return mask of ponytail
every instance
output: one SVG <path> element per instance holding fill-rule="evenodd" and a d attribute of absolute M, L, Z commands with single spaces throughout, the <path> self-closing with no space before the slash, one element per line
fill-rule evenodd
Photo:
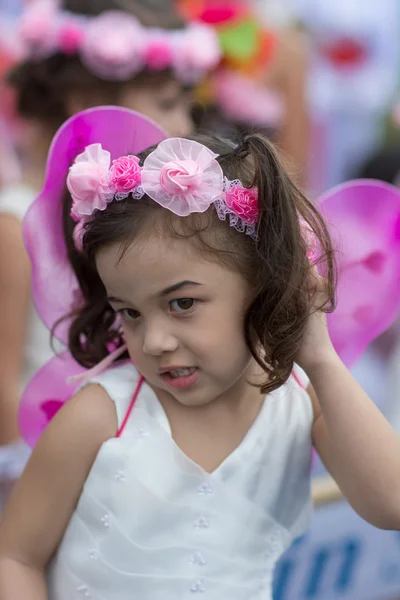
<path fill-rule="evenodd" d="M 254 300 L 247 313 L 245 327 L 246 339 L 253 356 L 268 375 L 268 381 L 262 388 L 263 393 L 268 393 L 286 381 L 292 371 L 294 360 L 301 343 L 311 306 L 308 290 L 308 278 L 312 265 L 319 264 L 319 272 L 327 278 L 327 303 L 319 309 L 328 312 L 333 311 L 335 304 L 335 268 L 333 251 L 327 227 L 315 206 L 296 186 L 284 168 L 279 154 L 271 142 L 261 134 L 254 133 L 245 136 L 232 153 L 236 177 L 246 182 L 249 187 L 256 186 L 258 190 L 259 211 L 256 246 L 258 269 Z M 300 224 L 301 218 L 306 222 L 316 237 L 318 248 L 318 256 L 313 264 L 308 260 L 306 241 L 303 236 Z"/>

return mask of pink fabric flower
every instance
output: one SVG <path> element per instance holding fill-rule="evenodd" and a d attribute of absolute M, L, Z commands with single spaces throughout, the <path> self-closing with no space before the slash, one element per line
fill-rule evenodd
<path fill-rule="evenodd" d="M 71 55 L 77 53 L 83 41 L 84 37 L 84 29 L 77 24 L 71 21 L 66 21 L 60 29 L 59 34 L 59 40 L 60 50 L 66 54 Z"/>
<path fill-rule="evenodd" d="M 20 20 L 19 31 L 22 42 L 28 52 L 36 57 L 41 58 L 47 56 L 56 50 L 57 34 L 57 13 L 55 3 L 50 0 L 36 0 L 24 10 Z"/>
<path fill-rule="evenodd" d="M 82 59 L 90 69 L 101 77 L 112 80 L 127 79 L 134 76 L 143 66 L 143 50 L 145 46 L 145 36 L 142 28 L 135 18 L 123 12 L 113 11 L 107 11 L 97 17 L 91 18 L 87 25 L 85 38 L 81 50 Z"/>
<path fill-rule="evenodd" d="M 146 194 L 165 208 L 180 216 L 186 216 L 193 212 L 205 212 L 214 201 L 223 192 L 223 173 L 214 153 L 200 143 L 182 138 L 171 138 L 160 143 L 155 151 L 150 154 L 145 160 L 142 172 L 142 185 Z"/>
<path fill-rule="evenodd" d="M 234 184 L 225 194 L 225 203 L 241 220 L 251 225 L 255 224 L 258 216 L 258 193 L 257 188 L 245 188 L 239 184 Z"/>
<path fill-rule="evenodd" d="M 96 210 L 104 210 L 114 194 L 110 190 L 108 183 L 110 161 L 111 163 L 110 153 L 102 149 L 101 144 L 92 144 L 86 148 L 84 152 L 77 157 L 74 164 L 71 167 L 67 179 L 67 186 L 71 194 L 73 202 L 71 214 L 77 221 L 85 216 L 89 216 Z"/>
<path fill-rule="evenodd" d="M 185 32 L 181 34 L 177 41 L 175 46 L 174 67 L 179 77 L 186 81 L 191 81 L 195 80 L 200 76 L 217 67 L 222 57 L 220 46 L 216 32 L 211 28 L 205 25 L 197 23 L 189 26 Z"/>
<path fill-rule="evenodd" d="M 181 161 L 172 161 L 167 163 L 162 167 L 160 177 L 160 184 L 167 193 L 171 194 L 184 194 L 192 190 L 196 190 L 201 186 L 203 172 L 199 164 L 192 160 L 183 160 Z"/>
<path fill-rule="evenodd" d="M 173 53 L 169 42 L 167 38 L 160 35 L 149 41 L 146 49 L 144 53 L 144 60 L 148 68 L 154 70 L 163 70 L 171 66 L 173 59 Z"/>
<path fill-rule="evenodd" d="M 113 161 L 110 171 L 110 185 L 118 192 L 123 193 L 127 193 L 137 188 L 141 181 L 141 168 L 139 165 L 139 158 L 132 155 L 130 156 L 121 157 Z"/>

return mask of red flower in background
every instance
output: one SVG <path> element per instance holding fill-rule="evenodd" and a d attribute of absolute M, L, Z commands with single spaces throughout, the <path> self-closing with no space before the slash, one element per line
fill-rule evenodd
<path fill-rule="evenodd" d="M 367 58 L 367 51 L 363 44 L 357 40 L 350 38 L 343 38 L 322 46 L 322 54 L 330 60 L 334 64 L 339 67 L 354 66 L 360 65 Z"/>
<path fill-rule="evenodd" d="M 185 19 L 192 21 L 201 21 L 210 25 L 232 24 L 231 23 L 240 19 L 249 12 L 245 2 L 238 0 L 177 0 L 178 9 Z"/>

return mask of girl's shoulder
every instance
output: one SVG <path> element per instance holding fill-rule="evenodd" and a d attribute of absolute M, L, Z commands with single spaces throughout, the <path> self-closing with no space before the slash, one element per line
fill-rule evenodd
<path fill-rule="evenodd" d="M 87 387 L 91 389 L 95 386 L 101 386 L 113 404 L 118 426 L 121 425 L 132 401 L 132 399 L 140 383 L 141 379 L 140 375 L 134 366 L 131 361 L 124 361 L 123 363 L 107 370 L 103 373 L 94 377 L 85 383 L 80 389 L 80 393 L 84 392 Z"/>
<path fill-rule="evenodd" d="M 309 380 L 305 372 L 297 365 L 295 365 L 289 378 L 284 385 L 272 392 L 271 396 L 267 405 L 273 406 L 275 418 L 280 420 L 282 427 L 286 429 L 286 423 L 290 420 L 291 423 L 297 423 L 298 428 L 302 422 L 307 432 L 312 424 L 314 419 L 313 403 L 308 391 L 309 384 Z"/>
<path fill-rule="evenodd" d="M 22 562 L 32 565 L 42 570 L 54 554 L 62 538 L 67 524 L 70 520 L 92 467 L 103 444 L 115 435 L 117 423 L 114 407 L 106 391 L 98 385 L 90 385 L 78 391 L 57 413 L 48 425 L 35 447 L 26 468 L 18 481 L 2 518 L 0 532 L 2 548 L 12 555 L 22 557 Z"/>

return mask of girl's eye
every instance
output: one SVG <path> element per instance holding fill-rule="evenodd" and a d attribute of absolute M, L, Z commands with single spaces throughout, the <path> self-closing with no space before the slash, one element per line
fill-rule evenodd
<path fill-rule="evenodd" d="M 182 298 L 180 299 L 174 300 L 170 302 L 170 307 L 172 312 L 179 313 L 181 313 L 189 310 L 193 308 L 196 302 L 197 301 L 191 298 Z"/>
<path fill-rule="evenodd" d="M 138 318 L 139 318 L 140 315 L 138 311 L 134 309 L 125 308 L 118 311 L 121 315 L 124 318 L 128 320 L 134 320 Z"/>

